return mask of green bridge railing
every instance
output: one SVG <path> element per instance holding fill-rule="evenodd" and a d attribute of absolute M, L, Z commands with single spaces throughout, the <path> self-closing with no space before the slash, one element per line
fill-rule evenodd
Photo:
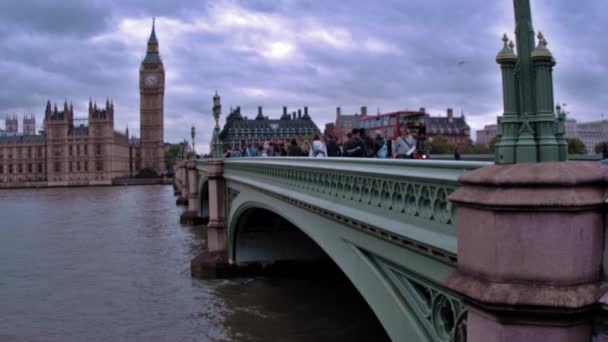
<path fill-rule="evenodd" d="M 495 158 L 495 154 L 461 154 L 461 160 L 466 161 L 479 161 L 494 162 Z M 576 161 L 598 161 L 602 159 L 600 155 L 588 155 L 577 154 L 573 155 L 569 155 L 567 160 Z M 437 154 L 435 155 L 431 154 L 430 157 L 431 160 L 454 160 L 454 154 Z"/>
<path fill-rule="evenodd" d="M 484 162 L 450 161 L 386 160 L 346 158 L 240 158 L 224 160 L 224 177 L 228 182 L 233 181 L 251 186 L 297 204 L 320 214 L 391 241 L 454 264 L 456 260 L 457 245 L 454 221 L 454 209 L 447 197 L 458 188 L 458 177 L 467 172 L 491 164 Z"/>

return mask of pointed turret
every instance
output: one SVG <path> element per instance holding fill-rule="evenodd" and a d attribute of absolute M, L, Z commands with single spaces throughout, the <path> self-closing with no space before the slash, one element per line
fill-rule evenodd
<path fill-rule="evenodd" d="M 262 111 L 262 106 L 258 106 L 258 113 L 255 119 L 258 120 L 264 120 L 264 117 Z"/>
<path fill-rule="evenodd" d="M 45 111 L 45 119 L 49 119 L 52 114 L 51 108 L 51 104 L 50 100 L 47 100 L 47 103 Z"/>
<path fill-rule="evenodd" d="M 162 64 L 159 54 L 159 46 L 157 38 L 155 32 L 155 20 L 153 19 L 152 31 L 151 32 L 150 37 L 147 44 L 147 50 L 146 55 L 142 63 L 145 64 Z"/>
<path fill-rule="evenodd" d="M 158 41 L 156 37 L 155 30 L 155 18 L 154 16 L 153 21 L 152 29 L 148 42 L 148 46 L 156 44 L 157 45 L 158 45 Z"/>
<path fill-rule="evenodd" d="M 304 106 L 304 112 L 303 119 L 309 120 L 311 119 L 308 113 L 308 107 L 306 106 Z"/>
<path fill-rule="evenodd" d="M 215 121 L 215 129 L 219 131 L 219 118 L 221 114 L 221 100 L 219 95 L 218 94 L 217 89 L 213 98 L 213 109 L 212 107 L 213 114 Z M 232 113 L 232 108 L 231 111 Z"/>

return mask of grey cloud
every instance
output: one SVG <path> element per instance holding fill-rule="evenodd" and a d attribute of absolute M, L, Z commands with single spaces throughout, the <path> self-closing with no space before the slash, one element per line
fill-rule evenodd
<path fill-rule="evenodd" d="M 8 0 L 0 2 L 0 21 L 4 24 L 12 26 L 12 31 L 30 32 L 34 32 L 52 35 L 62 35 L 79 36 L 88 35 L 92 33 L 102 31 L 106 29 L 106 20 L 109 18 L 110 12 L 109 8 L 104 8 L 100 6 L 94 1 L 54 0 L 55 1 L 39 0 Z"/>
<path fill-rule="evenodd" d="M 122 130 L 126 123 L 136 134 L 139 115 L 138 67 L 145 50 L 145 39 L 135 44 L 112 40 L 96 41 L 89 38 L 115 32 L 123 19 L 148 19 L 155 15 L 189 24 L 201 20 L 210 28 L 181 32 L 178 41 L 170 41 L 168 28 L 160 20 L 156 30 L 167 71 L 177 77 L 168 79 L 165 100 L 166 141 L 177 141 L 188 136 L 191 124 L 197 126 L 197 146 L 207 145 L 211 132 L 211 98 L 216 88 L 222 96 L 225 116 L 230 106 L 241 105 L 247 114 L 255 114 L 257 105 L 263 105 L 268 116 L 279 115 L 283 104 L 292 109 L 308 105 L 318 126 L 334 119 L 336 106 L 342 106 L 345 113 L 358 111 L 360 105 L 368 105 L 370 112 L 425 107 L 436 114 L 444 113 L 446 107 L 462 108 L 476 122 L 493 123 L 502 106 L 500 71 L 494 60 L 501 46 L 499 26 L 513 36 L 513 8 L 501 2 L 475 0 L 463 2 L 437 0 L 391 1 L 325 1 L 321 3 L 290 0 L 278 1 L 145 1 L 141 0 L 77 2 L 66 1 L 9 1 L 0 3 L 0 48 L 5 52 L 0 62 L 0 76 L 7 83 L 0 95 L 0 112 L 34 109 L 40 115 L 47 98 L 58 100 L 73 99 L 78 110 L 84 110 L 90 96 L 101 102 L 107 96 L 114 98 L 118 111 L 116 128 Z M 578 120 L 595 119 L 608 106 L 608 96 L 601 92 L 606 88 L 606 45 L 601 42 L 608 29 L 601 15 L 608 10 L 608 4 L 600 0 L 575 3 L 560 0 L 549 2 L 533 2 L 536 29 L 543 29 L 558 62 L 555 71 L 556 98 L 569 103 L 568 108 Z M 259 51 L 269 39 L 280 38 L 282 33 L 239 27 L 220 30 L 210 18 L 210 8 L 227 3 L 247 11 L 280 19 L 288 25 L 295 49 L 287 59 L 276 61 L 263 57 Z M 355 47 L 336 48 L 316 40 L 302 38 L 307 31 L 315 28 L 340 28 L 348 31 Z M 386 51 L 369 51 L 362 47 L 368 38 L 387 44 Z M 236 42 L 250 44 L 245 51 Z"/>

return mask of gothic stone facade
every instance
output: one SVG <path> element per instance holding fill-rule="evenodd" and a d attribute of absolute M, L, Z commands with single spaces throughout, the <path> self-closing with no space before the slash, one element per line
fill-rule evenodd
<path fill-rule="evenodd" d="M 135 162 L 129 158 L 129 147 L 128 130 L 126 134 L 114 132 L 114 106 L 108 99 L 104 109 L 91 102 L 89 103 L 88 124 L 84 125 L 84 120 L 75 120 L 73 106 L 65 103 L 62 112 L 55 106 L 51 109 L 51 102 L 47 102 L 44 124 L 44 135 L 21 134 L 17 133 L 0 137 L 0 187 L 31 187 L 85 185 L 108 185 L 112 183 L 112 179 L 129 175 L 130 164 Z"/>
<path fill-rule="evenodd" d="M 304 113 L 300 110 L 291 114 L 287 114 L 287 107 L 283 107 L 283 113 L 280 119 L 270 119 L 262 114 L 262 107 L 258 107 L 258 115 L 252 120 L 247 117 L 242 116 L 240 107 L 237 108 L 231 111 L 220 134 L 220 138 L 224 145 L 224 149 L 233 148 L 241 149 L 250 144 L 254 147 L 258 147 L 266 141 L 277 141 L 288 142 L 293 138 L 320 133 L 319 129 L 308 114 L 308 108 L 304 106 Z"/>

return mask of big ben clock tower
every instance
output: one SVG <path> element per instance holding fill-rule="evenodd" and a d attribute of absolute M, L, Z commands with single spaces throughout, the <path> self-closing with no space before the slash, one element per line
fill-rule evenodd
<path fill-rule="evenodd" d="M 152 31 L 147 44 L 147 52 L 145 57 L 141 64 L 139 85 L 140 89 L 140 125 L 142 168 L 153 168 L 156 172 L 160 174 L 165 172 L 164 158 L 164 94 L 165 74 L 163 64 L 159 54 L 158 41 L 155 34 L 155 26 L 153 21 Z"/>

